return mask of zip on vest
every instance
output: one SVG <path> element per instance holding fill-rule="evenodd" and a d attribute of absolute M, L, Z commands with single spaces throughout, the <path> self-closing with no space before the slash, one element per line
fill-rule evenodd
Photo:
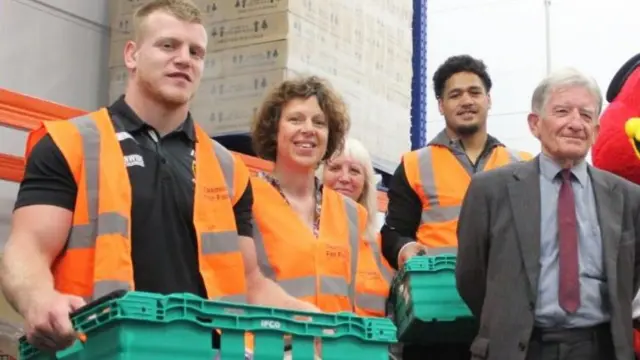
<path fill-rule="evenodd" d="M 99 213 L 100 192 L 99 183 L 101 165 L 101 133 L 94 119 L 89 114 L 69 120 L 77 129 L 81 139 L 84 155 L 86 197 L 89 223 L 81 225 L 73 225 L 68 236 L 66 251 L 89 249 L 95 249 L 98 237 L 106 235 L 118 235 L 130 241 L 129 226 L 129 219 L 115 212 Z M 228 232 L 205 232 L 201 234 L 202 244 L 202 252 L 206 255 L 239 251 L 238 241 L 229 241 L 230 237 L 237 238 L 237 232 L 226 231 Z M 234 198 L 234 159 L 230 152 L 212 139 L 215 155 L 219 161 L 230 198 Z M 94 283 L 93 297 L 84 300 L 90 301 L 117 290 L 132 290 L 127 282 L 116 280 L 99 280 Z"/>

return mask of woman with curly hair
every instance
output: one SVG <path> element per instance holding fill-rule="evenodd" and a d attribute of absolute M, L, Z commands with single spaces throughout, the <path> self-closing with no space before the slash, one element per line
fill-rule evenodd
<path fill-rule="evenodd" d="M 315 173 L 320 163 L 341 150 L 351 122 L 344 101 L 320 78 L 313 76 L 283 82 L 269 93 L 256 115 L 252 130 L 252 139 L 257 155 L 276 164 L 271 174 L 262 173 L 252 181 L 254 196 L 254 236 L 259 264 L 264 275 L 274 280 L 287 292 L 297 298 L 311 303 L 326 312 L 356 311 L 356 277 L 359 252 L 364 243 L 367 214 L 366 210 L 356 202 L 328 188 L 321 187 Z"/>

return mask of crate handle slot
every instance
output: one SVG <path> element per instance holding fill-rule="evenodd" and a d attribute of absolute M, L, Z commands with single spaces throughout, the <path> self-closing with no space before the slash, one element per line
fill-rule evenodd
<path fill-rule="evenodd" d="M 70 317 L 73 318 L 87 311 L 107 302 L 115 299 L 123 297 L 128 291 L 124 290 L 116 290 L 101 297 L 89 303 L 70 313 Z"/>
<path fill-rule="evenodd" d="M 195 316 L 196 320 L 200 322 L 209 324 L 213 322 L 213 318 L 204 316 Z"/>

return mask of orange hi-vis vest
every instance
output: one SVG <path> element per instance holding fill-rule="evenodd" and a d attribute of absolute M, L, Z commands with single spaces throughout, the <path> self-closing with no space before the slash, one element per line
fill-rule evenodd
<path fill-rule="evenodd" d="M 409 183 L 421 200 L 422 204 L 422 211 L 420 224 L 416 236 L 416 240 L 430 248 L 439 248 L 439 252 L 446 252 L 457 253 L 458 243 L 456 233 L 459 214 L 463 199 L 471 180 L 471 176 L 448 147 L 437 145 L 430 145 L 421 149 L 410 152 L 403 156 L 405 174 Z M 491 152 L 484 167 L 484 171 L 500 167 L 515 162 L 532 159 L 532 155 L 501 146 L 495 146 Z M 483 208 L 477 211 L 485 211 Z"/>
<path fill-rule="evenodd" d="M 381 253 L 381 239 L 379 233 L 375 239 L 367 239 L 365 246 L 361 248 L 358 266 L 357 281 L 356 306 L 356 313 L 361 316 L 384 317 L 385 313 L 386 300 L 389 294 L 391 284 L 395 273 L 392 267 L 388 263 Z"/>
<path fill-rule="evenodd" d="M 359 301 L 366 302 L 377 296 L 377 288 L 372 293 L 359 278 L 359 268 L 362 257 L 368 255 L 373 259 L 372 254 L 366 247 L 364 237 L 367 215 L 366 210 L 354 201 L 326 187 L 323 188 L 319 235 L 317 239 L 277 190 L 263 178 L 252 178 L 254 200 L 253 211 L 255 220 L 254 237 L 259 266 L 264 275 L 273 280 L 292 296 L 315 305 L 325 312 L 357 311 Z"/>
<path fill-rule="evenodd" d="M 48 133 L 64 155 L 76 182 L 78 190 L 73 220 L 66 247 L 52 266 L 55 287 L 59 292 L 80 296 L 90 301 L 116 290 L 135 290 L 131 252 L 131 213 L 132 192 L 122 150 L 112 122 L 106 108 L 66 121 L 45 121 L 41 127 L 30 134 L 27 143 L 26 158 L 37 142 Z M 248 169 L 227 150 L 207 136 L 201 128 L 196 125 L 195 168 L 194 221 L 197 237 L 199 265 L 208 296 L 213 299 L 221 298 L 231 299 L 245 292 L 244 266 L 232 206 L 240 197 L 248 185 L 249 177 Z"/>

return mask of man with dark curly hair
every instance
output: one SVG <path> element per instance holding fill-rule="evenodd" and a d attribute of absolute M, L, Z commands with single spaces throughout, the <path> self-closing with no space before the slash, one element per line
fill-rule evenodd
<path fill-rule="evenodd" d="M 487 134 L 487 115 L 491 105 L 490 93 L 492 81 L 483 62 L 468 55 L 451 56 L 438 68 L 433 77 L 434 88 L 439 110 L 445 120 L 445 129 L 435 136 L 426 147 L 406 154 L 392 177 L 388 192 L 389 202 L 385 224 L 381 230 L 383 254 L 391 265 L 400 270 L 407 260 L 423 251 L 430 255 L 445 253 L 457 254 L 456 229 L 461 203 L 473 174 L 521 160 L 530 159 L 531 155 L 506 147 L 497 139 Z M 417 359 L 468 359 L 470 339 L 451 340 L 451 344 L 419 345 L 405 345 L 403 356 L 404 360 Z"/>

